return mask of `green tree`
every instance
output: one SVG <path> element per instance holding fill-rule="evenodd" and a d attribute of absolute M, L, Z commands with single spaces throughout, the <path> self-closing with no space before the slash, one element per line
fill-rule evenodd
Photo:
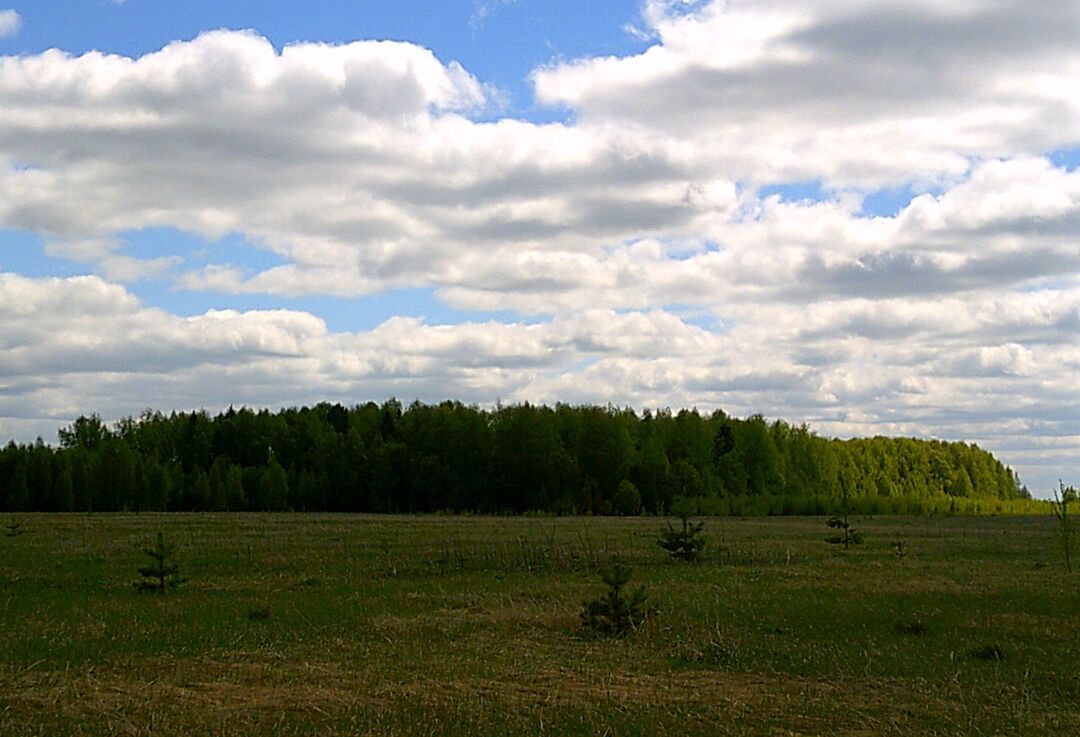
<path fill-rule="evenodd" d="M 628 480 L 624 479 L 620 483 L 612 500 L 613 511 L 619 515 L 627 516 L 640 514 L 641 508 L 641 495 L 636 486 Z"/>
<path fill-rule="evenodd" d="M 153 511 L 166 511 L 169 507 L 169 501 L 172 491 L 172 481 L 166 469 L 154 460 L 149 466 L 146 472 L 146 493 L 144 497 L 145 509 Z"/>
<path fill-rule="evenodd" d="M 67 449 L 80 448 L 90 451 L 96 450 L 104 440 L 110 436 L 109 430 L 102 422 L 98 415 L 93 414 L 88 417 L 80 415 L 71 426 L 59 429 L 58 434 L 60 446 Z"/>
<path fill-rule="evenodd" d="M 282 511 L 287 508 L 288 486 L 288 478 L 285 471 L 275 458 L 272 458 L 270 463 L 262 472 L 262 486 L 265 502 L 265 508 L 270 511 Z"/>
<path fill-rule="evenodd" d="M 54 480 L 53 487 L 54 510 L 62 512 L 68 512 L 74 510 L 75 506 L 75 499 L 71 468 L 65 463 Z"/>
<path fill-rule="evenodd" d="M 196 468 L 194 472 L 188 477 L 185 494 L 187 501 L 186 508 L 190 511 L 208 511 L 211 507 L 211 489 L 207 474 L 201 468 Z"/>
<path fill-rule="evenodd" d="M 969 498 L 974 497 L 974 487 L 967 471 L 962 465 L 954 468 L 948 485 L 946 490 L 949 495 L 954 497 Z"/>
<path fill-rule="evenodd" d="M 632 477 L 640 492 L 644 508 L 651 513 L 657 513 L 670 507 L 673 490 L 670 463 L 660 440 L 651 428 L 652 422 L 642 422 L 647 429 L 643 431 L 642 445 L 632 472 Z"/>
<path fill-rule="evenodd" d="M 30 496 L 25 466 L 20 463 L 15 468 L 8 494 L 7 506 L 9 511 L 16 512 L 28 511 L 30 507 Z"/>

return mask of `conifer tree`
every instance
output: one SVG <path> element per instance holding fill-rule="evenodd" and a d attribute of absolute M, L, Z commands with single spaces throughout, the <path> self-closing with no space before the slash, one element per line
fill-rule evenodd
<path fill-rule="evenodd" d="M 697 559 L 706 544 L 702 533 L 704 526 L 703 522 L 693 523 L 689 521 L 688 515 L 681 515 L 681 529 L 673 528 L 669 520 L 666 527 L 661 530 L 661 536 L 658 544 L 669 553 L 671 557 L 687 561 Z"/>
<path fill-rule="evenodd" d="M 144 548 L 144 552 L 151 560 L 150 564 L 138 567 L 138 572 L 144 578 L 137 584 L 140 589 L 160 592 L 164 596 L 168 587 L 176 587 L 182 580 L 179 574 L 179 568 L 173 557 L 173 546 L 164 541 L 163 534 L 159 531 L 154 545 Z"/>
<path fill-rule="evenodd" d="M 848 517 L 848 512 L 844 510 L 841 514 L 830 517 L 827 524 L 831 528 L 841 530 L 840 534 L 830 536 L 826 538 L 826 542 L 833 544 L 842 544 L 846 550 L 853 544 L 861 544 L 863 540 L 862 534 L 856 530 L 850 525 Z"/>
<path fill-rule="evenodd" d="M 586 629 L 597 633 L 622 637 L 639 628 L 656 610 L 649 602 L 644 590 L 641 586 L 625 594 L 623 591 L 632 574 L 632 569 L 622 564 L 616 564 L 599 572 L 600 579 L 608 586 L 608 591 L 598 599 L 585 602 L 581 617 L 582 625 Z"/>
<path fill-rule="evenodd" d="M 30 498 L 25 467 L 21 464 L 16 467 L 8 494 L 7 506 L 8 510 L 14 512 L 29 511 L 30 507 Z"/>

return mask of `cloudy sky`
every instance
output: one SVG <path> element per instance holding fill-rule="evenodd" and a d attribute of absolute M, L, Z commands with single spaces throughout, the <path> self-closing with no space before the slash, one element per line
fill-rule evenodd
<path fill-rule="evenodd" d="M 1080 8 L 1076 0 L 599 0 L 290 1 L 0 0 L 0 440 L 54 439 L 57 426 L 89 411 L 111 419 L 142 411 L 398 399 L 598 403 L 765 413 L 833 435 L 911 435 L 978 442 L 1018 470 L 1037 496 L 1080 478 Z"/>

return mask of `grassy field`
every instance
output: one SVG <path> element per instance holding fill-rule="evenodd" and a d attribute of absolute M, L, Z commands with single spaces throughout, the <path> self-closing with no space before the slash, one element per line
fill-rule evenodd
<path fill-rule="evenodd" d="M 1065 572 L 1048 518 L 879 518 L 854 520 L 867 542 L 846 552 L 822 542 L 829 532 L 822 518 L 711 519 L 705 524 L 709 547 L 700 563 L 675 564 L 657 546 L 659 519 L 408 517 L 293 515 L 143 515 L 11 515 L 0 518 L 0 735 L 300 735 L 1080 735 L 1080 574 Z M 615 560 L 629 563 L 661 611 L 644 628 L 623 640 L 585 636 L 577 623 L 583 600 L 603 593 L 595 568 Z M 185 583 L 165 596 L 135 590 L 143 545 L 160 530 L 175 546 Z M 902 560 L 891 551 L 897 536 L 905 542 Z"/>

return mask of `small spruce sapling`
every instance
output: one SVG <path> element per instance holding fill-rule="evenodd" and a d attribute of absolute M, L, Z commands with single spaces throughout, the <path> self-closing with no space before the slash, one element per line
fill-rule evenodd
<path fill-rule="evenodd" d="M 144 578 L 136 584 L 138 588 L 165 594 L 168 587 L 175 587 L 184 580 L 179 576 L 179 568 L 173 557 L 173 546 L 163 540 L 163 534 L 159 531 L 154 545 L 144 548 L 144 553 L 152 559 L 149 565 L 139 567 L 138 572 Z"/>
<path fill-rule="evenodd" d="M 705 542 L 701 534 L 705 523 L 690 523 L 687 517 L 681 517 L 682 526 L 680 530 L 671 526 L 670 522 L 661 531 L 661 537 L 658 544 L 667 551 L 674 558 L 688 561 L 696 559 L 703 550 Z"/>
<path fill-rule="evenodd" d="M 624 593 L 624 589 L 632 574 L 632 569 L 622 564 L 617 564 L 599 571 L 600 578 L 608 587 L 608 591 L 599 598 L 585 602 L 580 616 L 583 628 L 591 632 L 619 637 L 623 637 L 642 626 L 646 620 L 656 612 L 642 587 Z"/>
<path fill-rule="evenodd" d="M 1073 520 L 1070 514 L 1070 506 L 1080 500 L 1080 491 L 1071 486 L 1067 487 L 1059 480 L 1059 489 L 1053 491 L 1053 499 L 1051 503 L 1052 512 L 1057 521 L 1057 527 L 1058 535 L 1064 556 L 1067 570 L 1072 571 L 1072 563 L 1073 539 L 1075 532 L 1073 525 Z"/>
<path fill-rule="evenodd" d="M 681 503 L 677 501 L 674 510 L 681 520 L 681 529 L 674 528 L 669 520 L 666 527 L 661 529 L 658 545 L 667 551 L 671 557 L 687 561 L 695 560 L 704 549 L 705 541 L 702 534 L 704 527 L 704 522 L 692 523 L 689 519 L 691 512 L 685 499 Z"/>

